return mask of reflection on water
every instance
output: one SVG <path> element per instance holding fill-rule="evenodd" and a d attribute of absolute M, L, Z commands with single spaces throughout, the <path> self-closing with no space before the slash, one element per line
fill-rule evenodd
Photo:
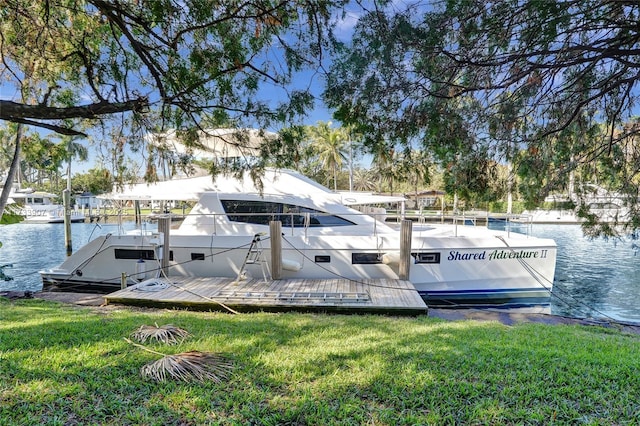
<path fill-rule="evenodd" d="M 581 317 L 608 317 L 621 321 L 640 322 L 640 264 L 637 250 L 631 240 L 619 241 L 598 239 L 592 240 L 583 236 L 579 225 L 536 224 L 528 227 L 531 235 L 555 239 L 558 245 L 558 255 L 551 310 L 553 314 Z M 60 224 L 20 224 L 0 226 L 0 240 L 4 244 L 0 251 L 0 264 L 12 263 L 14 267 L 5 269 L 5 274 L 15 277 L 13 281 L 0 281 L 0 290 L 40 290 L 42 286 L 38 270 L 57 266 L 64 260 L 66 251 L 64 245 L 64 226 Z M 71 225 L 73 248 L 77 249 L 98 235 L 119 232 L 116 224 L 101 224 L 77 223 Z M 525 232 L 527 227 L 512 226 L 511 230 Z M 134 229 L 134 223 L 127 223 L 122 227 L 126 230 Z M 147 229 L 155 229 L 156 224 L 146 224 Z"/>

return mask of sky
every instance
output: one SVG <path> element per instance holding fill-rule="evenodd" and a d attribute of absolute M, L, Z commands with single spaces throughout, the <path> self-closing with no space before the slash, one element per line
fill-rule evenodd
<path fill-rule="evenodd" d="M 333 127 L 340 125 L 332 117 L 332 113 L 324 104 L 321 99 L 324 83 L 322 75 L 314 70 L 299 73 L 292 83 L 290 89 L 301 88 L 310 88 L 311 92 L 316 98 L 315 107 L 307 112 L 307 115 L 301 118 L 301 124 L 306 125 L 314 125 L 321 121 L 333 123 Z M 351 5 L 346 7 L 346 12 L 342 18 L 337 21 L 337 25 L 334 31 L 336 36 L 342 41 L 349 42 L 355 26 L 358 21 L 359 15 L 361 12 L 360 7 Z M 74 164 L 72 173 L 82 173 L 93 167 L 97 160 L 97 154 L 94 149 L 90 149 L 91 153 L 89 160 L 86 162 Z M 273 89 L 266 85 L 263 85 L 262 94 L 258 97 L 269 99 L 272 95 Z M 278 128 L 267 129 L 268 130 L 278 132 Z M 327 62 L 325 66 L 330 65 Z"/>
<path fill-rule="evenodd" d="M 313 125 L 320 121 L 334 121 L 334 126 L 338 125 L 332 118 L 332 113 L 324 105 L 321 98 L 324 82 L 321 75 L 312 71 L 301 72 L 292 83 L 293 88 L 298 87 L 309 87 L 316 98 L 315 108 L 311 109 L 306 116 L 301 119 L 301 124 Z M 337 26 L 335 29 L 335 33 L 338 38 L 344 41 L 348 42 L 361 12 L 360 7 L 354 4 L 347 6 L 345 15 L 337 21 Z M 98 155 L 96 148 L 89 146 L 90 154 L 90 159 L 86 162 L 73 164 L 72 173 L 77 173 L 84 172 L 94 166 Z M 0 86 L 0 99 L 5 99 L 14 100 L 19 98 L 19 94 L 14 87 L 4 82 Z M 37 131 L 43 136 L 52 134 L 46 130 L 30 127 L 28 131 Z M 102 135 L 96 131 L 91 133 L 91 136 L 96 139 L 104 139 Z M 271 93 L 265 92 L 264 96 L 268 98 Z M 88 103 L 92 101 L 87 97 L 86 102 Z M 279 129 L 266 129 L 276 131 Z M 265 91 L 270 90 L 265 87 Z"/>
<path fill-rule="evenodd" d="M 332 113 L 323 103 L 321 96 L 324 86 L 324 80 L 322 74 L 314 70 L 307 70 L 299 73 L 288 88 L 291 89 L 305 89 L 309 88 L 316 99 L 315 107 L 307 112 L 307 116 L 303 117 L 301 124 L 310 125 L 314 125 L 319 121 L 333 121 L 332 117 Z M 344 18 L 336 19 L 336 26 L 334 30 L 335 36 L 341 41 L 348 43 L 350 40 L 360 15 L 362 12 L 359 6 L 351 5 L 346 7 Z M 283 89 L 274 89 L 270 86 L 265 84 L 262 91 L 260 98 L 269 99 L 274 92 L 281 91 Z M 276 61 L 281 61 L 281 52 L 270 52 L 269 55 Z M 330 63 L 325 53 L 323 66 L 327 69 Z M 276 132 L 279 129 L 268 129 Z"/>

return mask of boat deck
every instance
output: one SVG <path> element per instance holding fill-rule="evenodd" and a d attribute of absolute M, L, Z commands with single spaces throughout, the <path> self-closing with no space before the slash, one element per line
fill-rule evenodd
<path fill-rule="evenodd" d="M 277 312 L 286 311 L 314 311 L 344 313 L 379 313 L 399 315 L 422 315 L 428 312 L 427 306 L 415 288 L 409 281 L 389 279 L 350 280 L 346 279 L 315 279 L 275 280 L 251 279 L 239 281 L 232 278 L 212 277 L 170 277 L 166 279 L 158 279 L 148 280 L 104 296 L 107 304 L 114 303 L 128 305 L 199 310 L 226 310 L 227 307 L 240 312 L 263 311 Z"/>

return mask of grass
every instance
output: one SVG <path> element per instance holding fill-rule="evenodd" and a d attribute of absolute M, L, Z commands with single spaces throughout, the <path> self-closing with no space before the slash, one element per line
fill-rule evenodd
<path fill-rule="evenodd" d="M 616 425 L 640 423 L 640 336 L 598 327 L 522 323 L 512 326 L 489 322 L 464 321 L 452 322 L 426 317 L 409 318 L 307 314 L 231 314 L 181 311 L 79 308 L 36 299 L 14 301 L 0 300 L 0 423 L 4 425 L 208 425 L 352 425 L 557 424 Z M 167 355 L 192 350 L 219 353 L 232 359 L 235 367 L 227 383 L 153 382 L 140 376 L 140 368 L 159 357 L 123 340 L 143 324 L 171 324 L 189 331 L 191 337 L 172 347 L 152 342 L 145 345 Z"/>
<path fill-rule="evenodd" d="M 23 220 L 22 216 L 18 215 L 6 211 L 5 210 L 0 218 L 0 225 L 2 225 L 15 224 L 20 222 Z"/>

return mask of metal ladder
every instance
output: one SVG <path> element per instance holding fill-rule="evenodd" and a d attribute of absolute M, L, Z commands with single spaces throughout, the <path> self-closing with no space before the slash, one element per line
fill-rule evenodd
<path fill-rule="evenodd" d="M 246 279 L 246 265 L 260 264 L 264 281 L 267 282 L 268 280 L 267 276 L 271 276 L 267 260 L 263 256 L 263 249 L 261 241 L 261 236 L 265 235 L 265 233 L 258 233 L 254 235 L 242 265 L 236 277 L 236 282 L 238 282 Z"/>

